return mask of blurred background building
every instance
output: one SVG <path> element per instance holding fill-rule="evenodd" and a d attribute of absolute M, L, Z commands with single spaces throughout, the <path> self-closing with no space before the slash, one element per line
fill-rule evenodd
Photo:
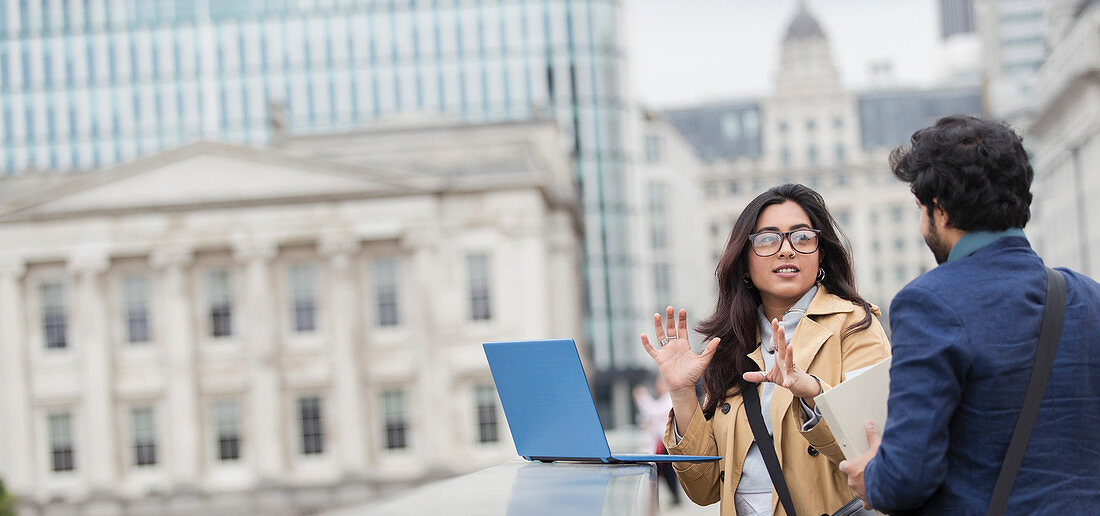
<path fill-rule="evenodd" d="M 515 454 L 479 344 L 489 340 L 532 338 L 581 331 L 579 268 L 580 215 L 568 157 L 553 123 L 499 123 L 320 137 L 294 147 L 355 149 L 357 140 L 383 139 L 417 149 L 416 159 L 357 164 L 224 144 L 198 143 L 97 173 L 13 177 L 22 193 L 5 199 L 0 216 L 0 339 L 4 425 L 0 433 L 0 470 L 27 515 L 65 510 L 101 514 L 296 513 L 361 501 L 401 487 L 502 462 Z"/>
<path fill-rule="evenodd" d="M 1036 85 L 1036 76 L 1049 51 L 1048 36 L 1051 27 L 1046 15 L 1052 0 L 974 0 L 976 28 L 982 42 L 982 57 L 986 99 L 990 113 L 1023 127 L 1030 121 L 1035 107 L 1033 102 Z"/>
<path fill-rule="evenodd" d="M 1095 0 L 1064 0 L 1051 2 L 1051 52 L 1037 74 L 1034 100 L 1035 112 L 1029 131 L 1028 147 L 1032 154 L 1036 177 L 1033 206 L 1033 220 L 1027 231 L 1049 264 L 1068 266 L 1094 278 L 1100 271 L 1100 210 L 1095 201 L 1100 192 L 1100 85 L 1100 7 Z"/>
<path fill-rule="evenodd" d="M 980 115 L 983 109 L 980 85 L 929 89 L 882 87 L 860 92 L 842 86 L 826 34 L 815 16 L 802 4 L 785 31 L 773 92 L 764 97 L 669 111 L 666 115 L 695 147 L 698 157 L 707 162 L 703 183 L 711 269 L 719 258 L 741 208 L 761 192 L 774 185 L 792 182 L 805 184 L 821 193 L 850 240 L 860 292 L 886 312 L 893 295 L 913 278 L 935 265 L 916 227 L 920 217 L 907 186 L 894 180 L 886 163 L 889 150 L 907 140 L 914 130 L 931 124 L 942 115 L 957 113 Z"/>

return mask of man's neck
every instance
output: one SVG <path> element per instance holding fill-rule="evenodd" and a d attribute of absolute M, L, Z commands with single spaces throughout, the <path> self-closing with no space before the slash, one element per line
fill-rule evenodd
<path fill-rule="evenodd" d="M 1007 228 L 1009 229 L 997 231 L 979 230 L 968 232 L 963 232 L 962 236 L 953 243 L 947 261 L 959 260 L 972 254 L 1001 238 L 1012 236 L 1016 236 L 1026 238 L 1026 236 L 1021 228 Z"/>

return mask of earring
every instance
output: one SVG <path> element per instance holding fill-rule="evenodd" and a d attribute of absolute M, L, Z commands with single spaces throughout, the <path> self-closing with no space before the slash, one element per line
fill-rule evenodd
<path fill-rule="evenodd" d="M 754 286 L 751 280 L 747 274 L 746 273 L 743 277 L 743 281 L 745 285 L 749 288 L 754 288 Z"/>
<path fill-rule="evenodd" d="M 823 268 L 819 268 L 819 270 L 817 276 L 817 281 L 820 282 L 824 281 L 826 274 L 825 270 Z"/>

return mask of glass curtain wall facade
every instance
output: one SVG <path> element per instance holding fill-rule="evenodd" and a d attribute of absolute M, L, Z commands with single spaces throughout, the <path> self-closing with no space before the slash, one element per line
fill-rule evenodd
<path fill-rule="evenodd" d="M 623 93 L 624 54 L 619 25 L 621 2 L 613 0 L 0 0 L 0 174 L 103 168 L 202 139 L 263 146 L 276 134 L 297 135 L 346 131 L 407 114 L 433 114 L 473 123 L 550 117 L 558 121 L 574 153 L 585 218 L 587 336 L 598 368 L 605 370 L 631 366 L 637 330 L 631 303 L 631 261 L 627 240 L 628 206 L 626 177 L 629 161 L 624 127 L 629 107 Z"/>

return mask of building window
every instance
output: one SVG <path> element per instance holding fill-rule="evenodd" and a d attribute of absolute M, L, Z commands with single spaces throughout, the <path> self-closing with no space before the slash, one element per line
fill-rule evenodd
<path fill-rule="evenodd" d="M 51 455 L 51 470 L 55 472 L 70 471 L 75 470 L 71 418 L 70 413 L 53 413 L 48 416 L 49 435 Z"/>
<path fill-rule="evenodd" d="M 786 134 L 787 132 L 788 127 L 786 122 L 784 121 L 780 121 L 777 126 L 779 134 Z"/>
<path fill-rule="evenodd" d="M 726 139 L 732 141 L 741 139 L 742 133 L 741 121 L 737 112 L 731 112 L 723 115 L 721 119 L 721 133 Z"/>
<path fill-rule="evenodd" d="M 155 426 L 153 409 L 149 407 L 132 408 L 131 416 L 134 452 L 134 464 L 138 466 L 148 466 L 157 464 L 157 452 Z"/>
<path fill-rule="evenodd" d="M 649 181 L 647 185 L 648 211 L 656 213 L 664 213 L 666 205 L 667 185 L 660 181 Z"/>
<path fill-rule="evenodd" d="M 489 259 L 486 254 L 473 254 L 467 256 L 468 287 L 470 302 L 470 320 L 488 320 L 492 318 L 490 288 Z"/>
<path fill-rule="evenodd" d="M 899 207 L 892 207 L 891 210 L 891 217 L 893 222 L 897 223 L 902 221 L 903 217 L 902 209 Z"/>
<path fill-rule="evenodd" d="M 316 331 L 316 270 L 314 266 L 307 264 L 293 265 L 290 270 L 291 306 L 292 317 L 294 322 L 294 332 L 305 333 Z"/>
<path fill-rule="evenodd" d="M 905 239 L 901 238 L 896 238 L 894 242 L 895 250 L 900 251 L 904 250 L 905 246 Z"/>
<path fill-rule="evenodd" d="M 846 158 L 846 153 L 844 144 L 837 143 L 835 149 L 835 156 L 837 163 L 844 163 Z"/>
<path fill-rule="evenodd" d="M 756 137 L 759 131 L 759 117 L 756 111 L 750 110 L 743 113 L 742 124 L 743 131 L 744 136 L 751 138 Z"/>
<path fill-rule="evenodd" d="M 657 297 L 667 297 L 670 289 L 670 276 L 669 265 L 666 263 L 658 263 L 653 266 L 654 289 Z"/>
<path fill-rule="evenodd" d="M 848 182 L 848 178 L 846 174 L 842 172 L 838 172 L 835 178 L 836 186 L 839 187 L 843 187 L 847 186 Z"/>
<path fill-rule="evenodd" d="M 150 332 L 148 302 L 148 281 L 144 275 L 132 275 L 124 277 L 122 283 L 126 315 L 127 343 L 146 343 L 150 341 Z"/>
<path fill-rule="evenodd" d="M 848 226 L 851 220 L 851 216 L 850 212 L 846 210 L 842 210 L 837 212 L 836 218 L 837 224 L 843 228 Z"/>
<path fill-rule="evenodd" d="M 806 122 L 806 131 L 808 132 L 812 132 L 814 131 L 816 127 L 816 123 L 814 119 L 807 119 Z"/>
<path fill-rule="evenodd" d="M 667 228 L 664 220 L 656 219 L 652 221 L 650 234 L 652 249 L 663 249 L 667 247 Z"/>
<path fill-rule="evenodd" d="M 790 152 L 788 148 L 784 146 L 781 150 L 781 164 L 785 167 L 789 167 L 791 159 Z M 759 188 L 754 188 L 755 190 L 759 190 Z"/>
<path fill-rule="evenodd" d="M 63 349 L 67 347 L 67 320 L 64 287 L 60 282 L 44 282 L 40 287 L 43 331 L 45 338 L 46 349 Z"/>
<path fill-rule="evenodd" d="M 808 162 L 811 166 L 815 166 L 817 164 L 818 156 L 818 151 L 816 145 L 810 145 L 807 150 L 807 158 Z"/>
<path fill-rule="evenodd" d="M 377 325 L 385 327 L 397 326 L 400 322 L 398 293 L 397 262 L 394 258 L 381 258 L 374 261 L 372 268 L 372 274 L 375 290 L 377 313 Z"/>
<path fill-rule="evenodd" d="M 207 274 L 207 284 L 210 326 L 210 335 L 215 338 L 227 337 L 232 336 L 232 279 L 229 272 L 225 270 L 216 270 Z"/>
<path fill-rule="evenodd" d="M 737 180 L 732 180 L 727 182 L 727 190 L 730 195 L 736 195 L 740 194 L 740 184 Z"/>
<path fill-rule="evenodd" d="M 897 265 L 895 268 L 895 274 L 897 282 L 904 282 L 907 277 L 907 273 L 905 265 Z"/>
<path fill-rule="evenodd" d="M 662 151 L 662 139 L 660 135 L 655 133 L 650 133 L 645 136 L 645 158 L 647 163 L 655 163 L 661 161 Z"/>
<path fill-rule="evenodd" d="M 499 442 L 498 427 L 498 414 L 495 387 L 491 384 L 483 384 L 475 386 L 475 396 L 478 430 L 478 442 L 483 443 Z"/>
<path fill-rule="evenodd" d="M 403 449 L 407 447 L 407 426 L 405 404 L 405 393 L 401 390 L 389 390 L 383 392 L 381 396 L 382 406 L 382 417 L 384 425 L 385 439 L 385 449 Z"/>
<path fill-rule="evenodd" d="M 301 434 L 301 453 L 305 455 L 320 454 L 324 452 L 324 436 L 322 410 L 322 403 L 320 397 L 305 397 L 298 400 L 299 423 Z"/>
<path fill-rule="evenodd" d="M 222 400 L 215 403 L 213 409 L 218 461 L 234 461 L 240 459 L 240 416 L 238 403 L 234 400 Z"/>

